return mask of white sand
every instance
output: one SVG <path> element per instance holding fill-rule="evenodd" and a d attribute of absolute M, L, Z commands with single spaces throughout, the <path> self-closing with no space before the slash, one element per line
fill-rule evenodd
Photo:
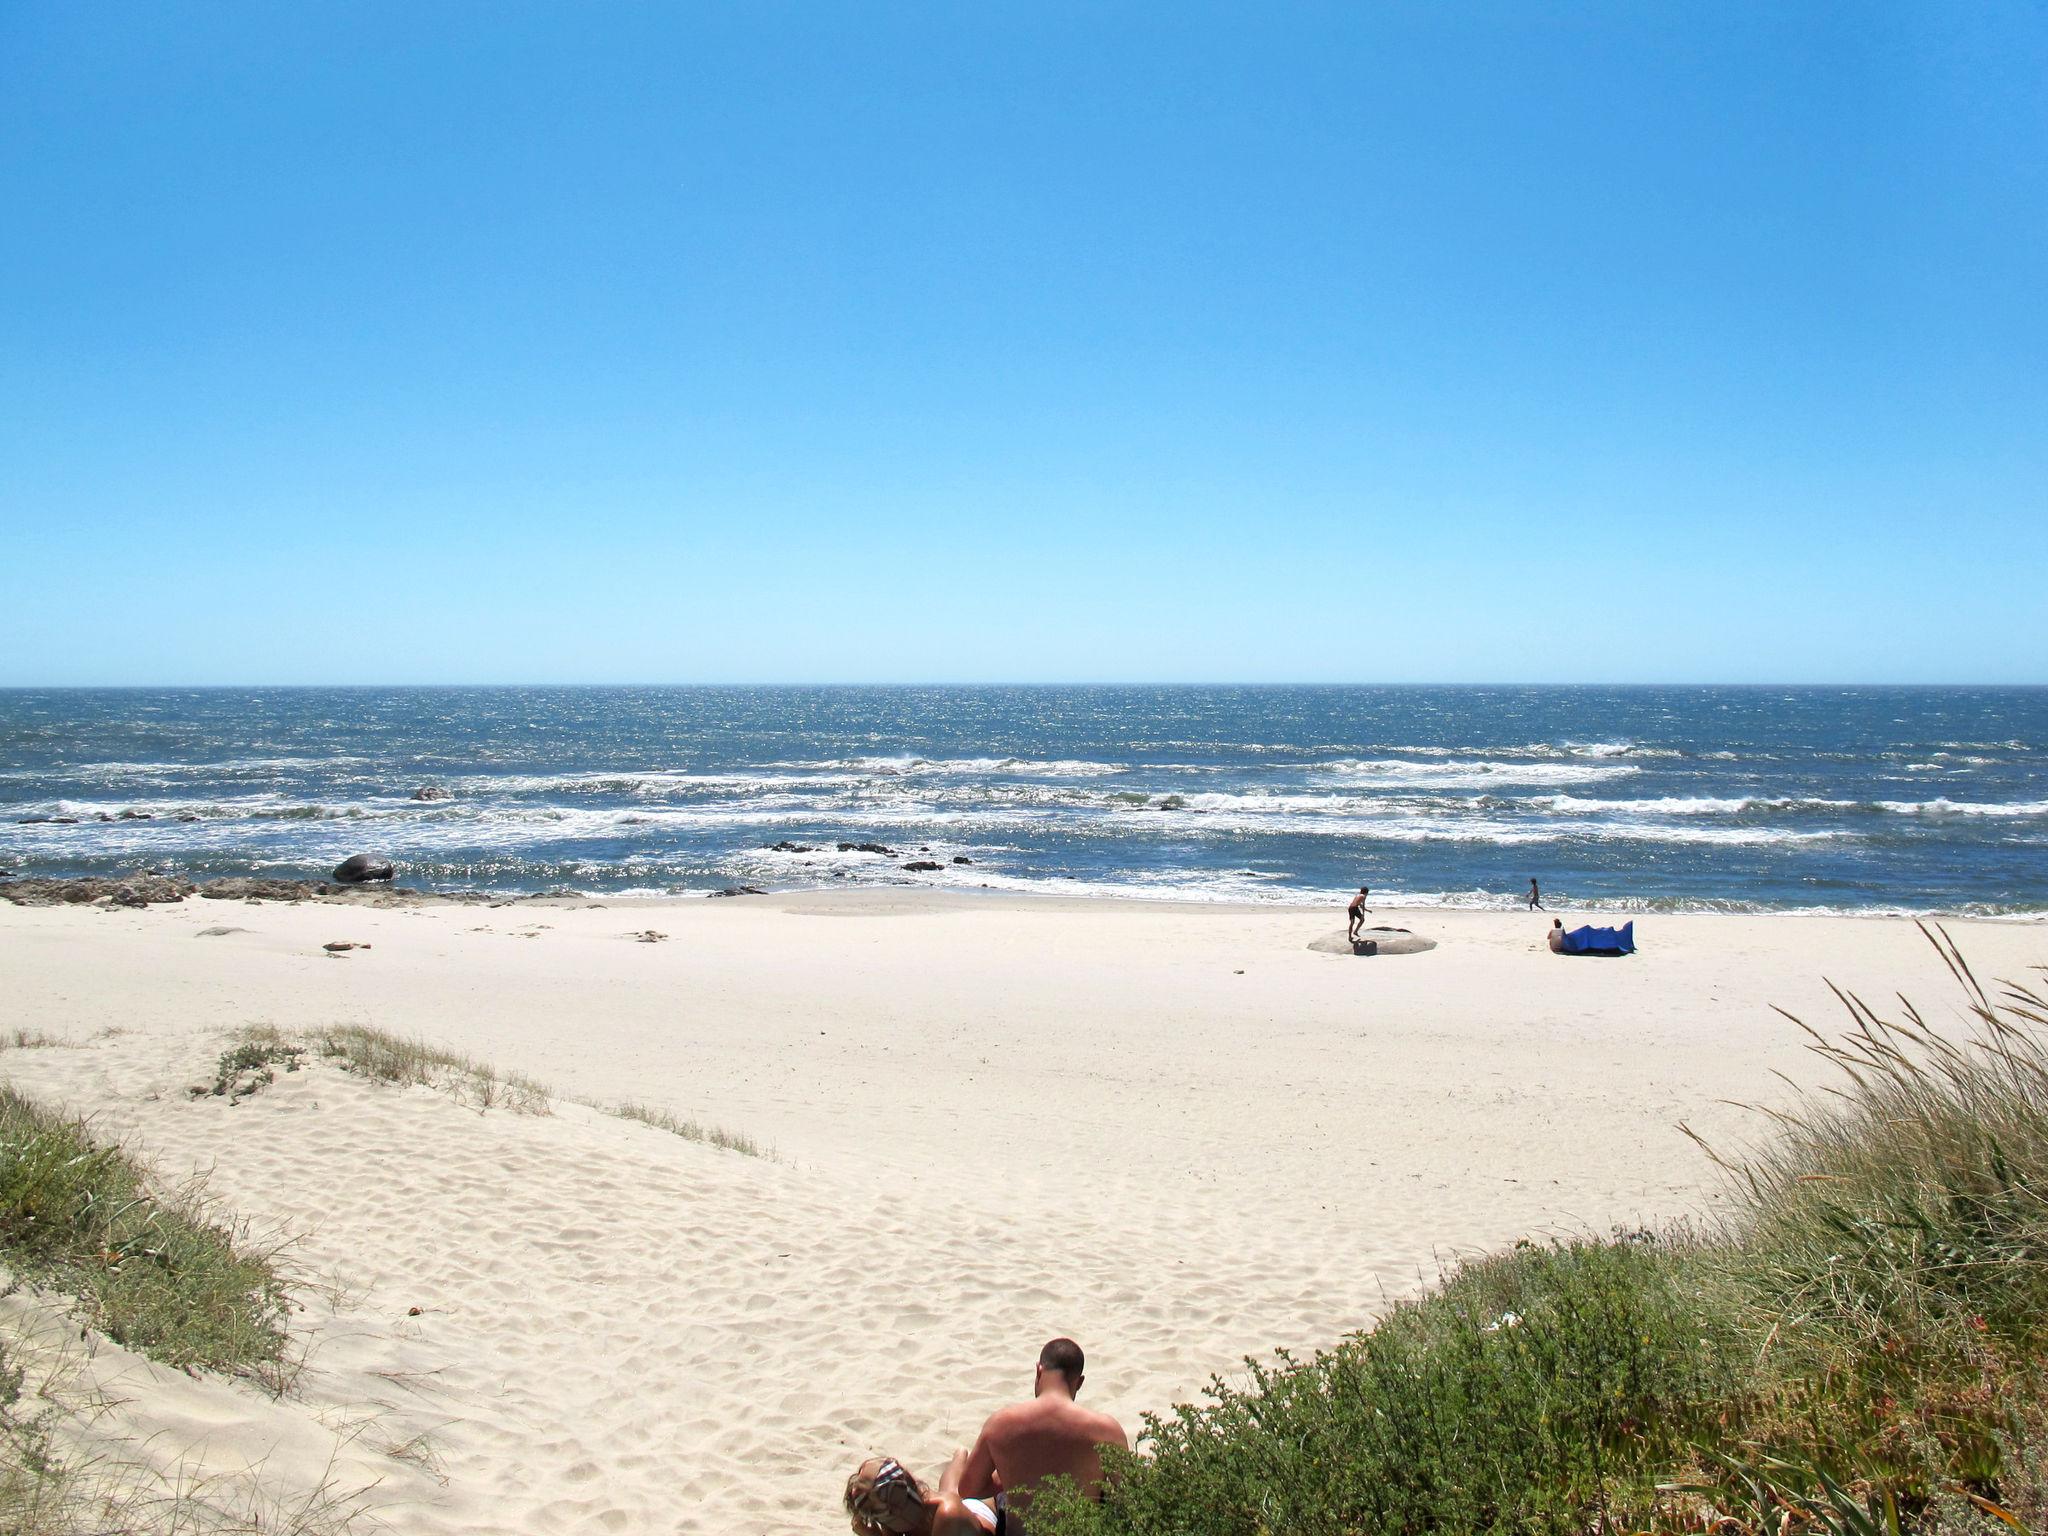
<path fill-rule="evenodd" d="M 1910 923 L 1809 918 L 1647 917 L 1629 960 L 1561 959 L 1544 951 L 1542 915 L 1379 912 L 1440 941 L 1430 954 L 1364 960 L 1309 951 L 1342 917 L 1294 910 L 837 895 L 583 907 L 370 909 L 199 902 L 141 912 L 0 907 L 0 1027 L 42 1029 L 81 1045 L 0 1053 L 0 1076 L 135 1140 L 168 1174 L 210 1168 L 212 1189 L 248 1220 L 295 1231 L 309 1365 L 290 1398 L 158 1370 L 102 1343 L 71 1350 L 75 1390 L 118 1382 L 95 1444 L 156 1436 L 134 1454 L 289 1496 L 323 1483 L 404 1531 L 832 1531 L 843 1474 L 870 1449 L 931 1465 L 1028 1380 L 1037 1345 L 1064 1331 L 1090 1351 L 1088 1399 L 1126 1419 L 1189 1397 L 1247 1353 L 1330 1344 L 1454 1255 L 1532 1234 L 1658 1221 L 1706 1207 L 1710 1170 L 1676 1122 L 1731 1140 L 1757 1122 L 1717 1101 L 1783 1097 L 1772 1070 L 1815 1075 L 1778 1003 L 1832 1027 L 1824 978 L 1947 1013 L 1955 988 Z M 596 1102 L 633 1098 L 743 1131 L 776 1148 L 777 1162 L 722 1151 L 560 1101 L 548 1118 L 475 1110 L 431 1090 L 379 1088 L 318 1065 L 239 1105 L 184 1097 L 240 1025 L 267 1021 L 289 1031 L 354 1020 L 418 1035 Z M 1966 953 L 1987 975 L 2048 961 L 2040 924 L 1955 924 Z M 46 1315 L 14 1297 L 0 1328 Z M 319 949 L 336 938 L 374 946 L 337 960 Z"/>

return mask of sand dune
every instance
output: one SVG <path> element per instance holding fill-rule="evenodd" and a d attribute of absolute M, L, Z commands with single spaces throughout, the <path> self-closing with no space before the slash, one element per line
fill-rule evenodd
<path fill-rule="evenodd" d="M 75 1394 L 96 1383 L 122 1401 L 97 1419 L 94 1442 L 290 1498 L 320 1487 L 400 1531 L 812 1531 L 838 1528 L 837 1483 L 872 1448 L 931 1464 L 1027 1380 L 1037 1344 L 1065 1331 L 1090 1348 L 1090 1399 L 1127 1418 L 1192 1394 L 1245 1353 L 1329 1343 L 1457 1252 L 1532 1232 L 1665 1219 L 1706 1203 L 1707 1169 L 1675 1122 L 1729 1137 L 1746 1123 L 1717 1099 L 1772 1096 L 1771 1068 L 1807 1073 L 1796 1035 L 1768 1003 L 1827 1017 L 1822 977 L 1945 1004 L 1947 979 L 1908 923 L 1700 917 L 1644 920 L 1630 961 L 1568 961 L 1542 951 L 1542 917 L 1463 913 L 1378 914 L 1438 940 L 1434 952 L 1366 961 L 1308 951 L 1329 913 L 1088 903 L 807 897 L 656 905 L 377 909 L 201 903 L 138 912 L 0 908 L 0 1026 L 40 1028 L 77 1044 L 0 1054 L 0 1075 L 131 1140 L 170 1175 L 206 1168 L 214 1191 L 255 1224 L 291 1228 L 307 1364 L 290 1396 L 162 1371 L 105 1344 L 68 1360 Z M 552 1085 L 553 1113 L 482 1112 L 443 1092 L 371 1084 L 318 1062 L 238 1104 L 184 1095 L 242 1024 L 305 1032 L 350 1021 L 418 1035 Z M 572 1099 L 634 1100 L 731 1126 L 774 1146 L 775 1159 L 747 1157 L 602 1113 Z M 2048 958 L 2038 924 L 1959 928 L 1970 955 L 1994 974 Z M 49 1313 L 17 1295 L 0 1325 L 33 1332 Z"/>

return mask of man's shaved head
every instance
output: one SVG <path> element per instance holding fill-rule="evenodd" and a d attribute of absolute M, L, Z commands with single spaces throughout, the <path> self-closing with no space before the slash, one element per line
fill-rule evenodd
<path fill-rule="evenodd" d="M 1059 1372 L 1065 1379 L 1070 1393 L 1078 1388 L 1084 1372 L 1084 1355 L 1079 1345 L 1069 1338 L 1059 1337 L 1048 1342 L 1041 1351 L 1038 1363 L 1043 1370 Z"/>

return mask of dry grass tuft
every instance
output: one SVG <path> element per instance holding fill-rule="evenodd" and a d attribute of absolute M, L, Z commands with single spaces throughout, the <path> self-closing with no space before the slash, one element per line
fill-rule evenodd
<path fill-rule="evenodd" d="M 370 1026 L 342 1025 L 322 1030 L 318 1042 L 320 1055 L 361 1076 L 396 1085 L 417 1085 L 437 1089 L 481 1110 L 504 1108 L 520 1114 L 550 1114 L 552 1096 L 546 1087 L 518 1074 L 504 1074 L 472 1058 Z"/>
<path fill-rule="evenodd" d="M 752 1157 L 775 1158 L 772 1151 L 763 1149 L 757 1141 L 745 1134 L 677 1115 L 668 1110 L 628 1100 L 610 1107 L 604 1111 L 620 1118 L 638 1121 L 690 1141 L 706 1144 Z"/>

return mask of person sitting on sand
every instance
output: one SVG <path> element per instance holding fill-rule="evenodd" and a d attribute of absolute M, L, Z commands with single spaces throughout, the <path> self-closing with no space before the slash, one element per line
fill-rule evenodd
<path fill-rule="evenodd" d="M 996 1510 L 987 1500 L 962 1498 L 958 1491 L 968 1452 L 956 1452 L 934 1491 L 928 1489 L 895 1458 L 869 1458 L 848 1478 L 843 1501 L 856 1536 L 986 1536 L 998 1529 Z"/>
<path fill-rule="evenodd" d="M 1022 1516 L 1027 1512 L 1032 1490 L 1047 1478 L 1065 1474 L 1087 1495 L 1098 1493 L 1103 1477 L 1099 1451 L 1106 1445 L 1128 1450 L 1129 1441 L 1121 1425 L 1111 1416 L 1082 1409 L 1074 1401 L 1083 1381 L 1084 1354 L 1075 1342 L 1062 1336 L 1045 1344 L 1034 1372 L 1034 1400 L 1000 1409 L 989 1417 L 968 1456 L 960 1487 L 964 1496 L 997 1498 L 998 1530 L 1004 1536 L 1023 1536 Z"/>
<path fill-rule="evenodd" d="M 1564 936 L 1561 919 L 1554 919 L 1552 929 L 1547 932 L 1547 944 L 1552 953 L 1565 953 Z"/>
<path fill-rule="evenodd" d="M 1356 943 L 1361 929 L 1363 916 L 1370 914 L 1370 909 L 1365 905 L 1369 897 L 1369 887 L 1361 885 L 1356 896 L 1352 898 L 1348 906 L 1348 916 L 1349 920 L 1347 938 Z"/>

